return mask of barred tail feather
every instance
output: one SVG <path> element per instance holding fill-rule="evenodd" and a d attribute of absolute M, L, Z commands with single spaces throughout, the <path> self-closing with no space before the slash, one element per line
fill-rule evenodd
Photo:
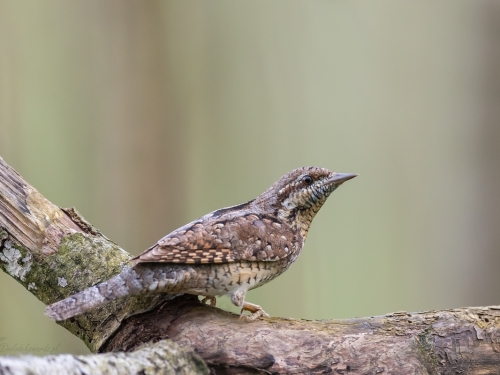
<path fill-rule="evenodd" d="M 144 291 L 143 283 L 138 282 L 140 275 L 132 268 L 126 270 L 112 278 L 106 281 L 84 290 L 65 299 L 52 304 L 46 307 L 45 312 L 46 316 L 57 321 L 68 319 L 86 312 L 109 302 L 126 296 L 139 294 Z"/>
<path fill-rule="evenodd" d="M 107 301 L 99 292 L 98 286 L 94 286 L 72 296 L 57 302 L 46 307 L 45 312 L 46 316 L 57 321 L 64 320 L 86 312 L 107 302 Z"/>

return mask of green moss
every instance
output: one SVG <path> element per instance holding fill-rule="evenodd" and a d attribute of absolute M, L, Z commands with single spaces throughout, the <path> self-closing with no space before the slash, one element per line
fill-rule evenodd
<path fill-rule="evenodd" d="M 0 268 L 12 276 L 41 301 L 47 305 L 68 297 L 98 283 L 109 279 L 123 270 L 129 263 L 131 256 L 115 244 L 99 234 L 72 233 L 64 236 L 61 241 L 57 252 L 49 256 L 40 255 L 35 258 L 32 252 L 16 243 L 4 230 L 0 230 Z M 96 352 L 109 336 L 119 327 L 121 320 L 132 314 L 148 310 L 170 296 L 158 294 L 136 296 L 118 300 L 69 320 L 58 323 L 83 340 L 92 352 Z"/>
<path fill-rule="evenodd" d="M 71 234 L 63 237 L 58 252 L 50 256 L 35 259 L 30 251 L 13 240 L 5 231 L 0 230 L 0 242 L 2 246 L 0 257 L 0 268 L 20 283 L 45 304 L 49 304 L 73 294 L 87 287 L 108 279 L 122 270 L 131 257 L 116 245 L 98 236 L 89 236 L 79 233 Z"/>
<path fill-rule="evenodd" d="M 130 256 L 115 244 L 99 236 L 91 236 L 80 233 L 75 233 L 64 236 L 56 253 L 46 258 L 45 261 L 50 268 L 57 271 L 51 273 L 47 280 L 48 284 L 59 292 L 59 299 L 73 294 L 95 284 L 106 280 L 119 273 L 128 263 Z"/>
<path fill-rule="evenodd" d="M 434 342 L 432 334 L 432 330 L 429 328 L 419 334 L 415 339 L 415 348 L 417 356 L 426 369 L 429 375 L 438 374 L 438 361 L 435 353 L 434 346 Z"/>

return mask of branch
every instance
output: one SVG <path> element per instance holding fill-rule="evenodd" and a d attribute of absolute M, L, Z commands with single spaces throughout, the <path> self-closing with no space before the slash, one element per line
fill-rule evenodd
<path fill-rule="evenodd" d="M 400 312 L 378 317 L 338 320 L 315 321 L 274 318 L 248 323 L 239 321 L 238 316 L 215 308 L 200 304 L 196 297 L 181 296 L 160 306 L 155 310 L 127 318 L 118 332 L 103 346 L 102 351 L 119 350 L 133 350 L 137 344 L 151 339 L 158 340 L 169 338 L 183 347 L 194 349 L 212 369 L 219 370 L 223 373 L 243 373 L 240 371 L 255 371 L 261 373 L 329 373 L 332 369 L 336 373 L 372 374 L 383 373 L 412 374 L 452 374 L 459 373 L 476 374 L 497 373 L 500 363 L 500 306 L 483 307 L 413 313 Z"/>
<path fill-rule="evenodd" d="M 477 374 L 496 373 L 500 365 L 500 307 L 496 306 L 415 313 L 395 313 L 384 316 L 359 319 L 312 321 L 275 318 L 248 323 L 240 322 L 237 315 L 201 304 L 195 296 L 173 296 L 158 295 L 129 299 L 112 304 L 62 323 L 65 327 L 84 340 L 92 351 L 107 352 L 117 350 L 129 351 L 139 350 L 144 343 L 161 340 L 162 346 L 168 338 L 180 347 L 197 353 L 214 373 L 306 373 L 369 374 L 386 373 L 409 374 L 451 374 L 458 373 Z M 108 278 L 126 267 L 130 256 L 89 224 L 73 210 L 62 210 L 51 204 L 0 159 L 0 267 L 20 282 L 32 293 L 46 304 L 56 301 Z M 93 361 L 95 357 L 89 356 L 79 360 Z M 0 362 L 14 361 L 9 357 Z M 135 352 L 141 358 L 148 355 Z"/>
<path fill-rule="evenodd" d="M 85 356 L 63 355 L 54 355 L 42 357 L 29 356 L 13 357 L 0 357 L 0 373 L 6 375 L 32 375 L 61 374 L 70 375 L 93 374 L 114 374 L 118 375 L 141 374 L 208 374 L 208 370 L 199 357 L 185 354 L 175 343 L 165 341 L 156 344 L 145 346 L 131 353 L 114 353 Z"/>
<path fill-rule="evenodd" d="M 94 284 L 108 279 L 128 266 L 131 255 L 105 237 L 96 229 L 89 224 L 73 209 L 62 210 L 46 199 L 0 158 L 0 268 L 14 278 L 36 297 L 47 305 L 67 297 Z M 173 296 L 159 294 L 130 298 L 109 304 L 105 307 L 60 323 L 64 327 L 83 340 L 92 352 L 96 352 L 120 325 L 122 320 L 130 315 L 147 310 Z"/>

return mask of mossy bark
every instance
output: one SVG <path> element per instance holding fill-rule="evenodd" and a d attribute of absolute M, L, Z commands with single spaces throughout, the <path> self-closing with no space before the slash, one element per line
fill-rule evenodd
<path fill-rule="evenodd" d="M 128 267 L 131 255 L 104 236 L 87 222 L 73 209 L 62 210 L 46 199 L 0 158 L 0 268 L 14 278 L 36 297 L 47 305 L 60 300 L 97 283 L 108 279 Z M 160 302 L 172 297 L 166 295 L 150 295 L 142 297 L 133 297 L 109 304 L 105 307 L 60 323 L 71 332 L 83 340 L 92 352 L 97 352 L 100 347 L 120 325 L 121 321 L 129 315 L 150 309 Z"/>
<path fill-rule="evenodd" d="M 128 267 L 131 255 L 105 237 L 88 223 L 73 209 L 63 210 L 52 204 L 27 183 L 0 158 L 0 268 L 15 279 L 37 298 L 47 305 L 109 278 Z M 107 368 L 102 373 L 114 373 L 113 363 L 120 364 L 121 373 L 131 373 L 127 369 L 137 369 L 136 373 L 206 373 L 206 368 L 198 357 L 170 342 L 165 342 L 153 347 L 145 348 L 129 356 L 115 354 L 80 357 L 68 356 L 50 356 L 42 359 L 33 357 L 9 358 L 0 358 L 0 373 L 71 373 L 74 369 L 93 368 Z M 92 352 L 97 352 L 103 344 L 120 326 L 123 319 L 136 313 L 146 311 L 173 296 L 158 294 L 120 300 L 93 311 L 59 323 L 85 342 Z M 152 365 L 155 361 L 163 362 L 160 366 Z"/>

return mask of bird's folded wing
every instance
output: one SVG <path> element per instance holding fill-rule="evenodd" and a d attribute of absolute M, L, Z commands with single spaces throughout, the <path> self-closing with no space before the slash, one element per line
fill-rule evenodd
<path fill-rule="evenodd" d="M 276 261 L 289 255 L 297 246 L 302 239 L 297 238 L 289 227 L 274 218 L 252 214 L 248 214 L 226 220 L 214 220 L 210 221 L 198 220 L 184 226 L 164 237 L 160 241 L 133 260 L 140 262 L 158 262 L 184 264 L 194 264 L 227 263 L 244 260 L 249 261 Z"/>

